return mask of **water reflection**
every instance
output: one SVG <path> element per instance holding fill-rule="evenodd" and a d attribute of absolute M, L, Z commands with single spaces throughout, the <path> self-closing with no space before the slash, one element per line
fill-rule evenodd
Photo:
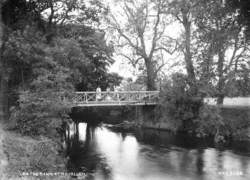
<path fill-rule="evenodd" d="M 73 133 L 71 137 L 70 143 L 68 149 L 69 149 L 68 153 L 70 157 L 70 160 L 68 164 L 68 170 L 71 172 L 88 172 L 88 173 L 102 176 L 102 179 L 111 179 L 110 172 L 111 174 L 111 172 L 110 168 L 106 162 L 106 158 L 100 154 L 97 150 L 97 145 L 95 141 L 95 129 L 90 127 L 85 124 L 79 124 L 79 133 Z M 95 177 L 90 176 L 91 179 L 95 179 Z M 71 130 L 73 129 L 72 127 Z"/>
<path fill-rule="evenodd" d="M 239 151 L 230 147 L 218 149 L 214 147 L 211 143 L 204 140 L 194 139 L 181 135 L 172 135 L 166 132 L 149 130 L 139 131 L 135 134 L 130 134 L 114 132 L 104 127 L 100 127 L 94 128 L 80 122 L 78 134 L 71 134 L 71 140 L 69 146 L 69 151 L 70 161 L 68 167 L 70 171 L 87 171 L 92 174 L 91 179 L 100 180 L 108 179 L 121 180 L 163 180 L 178 179 L 182 180 L 205 179 L 203 180 L 220 179 L 233 180 L 237 179 L 241 180 L 250 178 L 250 160 L 249 149 L 244 149 L 247 151 Z"/>

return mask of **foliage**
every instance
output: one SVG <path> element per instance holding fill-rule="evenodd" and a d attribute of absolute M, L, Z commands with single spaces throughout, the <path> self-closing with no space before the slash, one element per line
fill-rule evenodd
<path fill-rule="evenodd" d="M 198 118 L 194 121 L 196 124 L 195 134 L 199 137 L 213 136 L 216 143 L 217 142 L 224 142 L 226 137 L 229 137 L 230 133 L 229 129 L 226 127 L 226 123 L 224 119 L 222 117 L 219 109 L 217 108 L 219 107 L 214 107 L 206 105 L 203 105 L 200 110 L 199 114 L 199 118 Z"/>
<path fill-rule="evenodd" d="M 94 31 L 83 26 L 71 25 L 69 29 L 68 25 L 64 31 L 61 35 L 72 38 L 76 38 L 79 44 L 80 44 L 81 50 L 89 61 L 88 65 L 80 67 L 80 76 L 81 78 L 79 82 L 75 83 L 75 86 L 78 91 L 91 91 L 95 90 L 98 86 L 102 89 L 106 89 L 109 82 L 118 85 L 120 82 L 121 78 L 118 74 L 108 73 L 108 67 L 114 62 L 111 58 L 113 51 L 113 47 L 106 43 L 105 37 L 105 33 L 102 31 Z M 113 81 L 116 79 L 116 82 Z"/>
<path fill-rule="evenodd" d="M 197 77 L 195 73 L 195 69 L 194 64 L 195 64 L 195 60 L 194 56 L 196 48 L 197 43 L 194 43 L 194 37 L 195 32 L 194 27 L 195 15 L 198 10 L 199 13 L 199 9 L 197 5 L 199 1 L 193 0 L 189 0 L 191 1 L 171 1 L 169 4 L 169 13 L 182 27 L 181 37 L 178 43 L 179 48 L 181 53 L 183 54 L 184 58 L 185 65 L 188 78 L 188 83 L 191 89 L 190 88 L 191 92 L 194 96 L 197 94 L 197 87 L 196 80 L 197 82 Z"/>
<path fill-rule="evenodd" d="M 22 133 L 30 135 L 45 135 L 53 138 L 57 136 L 62 124 L 70 109 L 72 103 L 70 98 L 75 90 L 95 90 L 98 85 L 105 88 L 111 83 L 118 86 L 122 78 L 116 74 L 108 73 L 107 67 L 114 62 L 110 60 L 113 48 L 106 44 L 105 33 L 94 28 L 91 23 L 99 23 L 99 15 L 104 12 L 104 8 L 101 3 L 91 1 L 89 8 L 83 1 L 74 1 L 70 2 L 62 0 L 30 1 L 26 1 L 22 0 L 18 2 L 10 0 L 4 4 L 3 17 L 3 21 L 6 29 L 5 38 L 2 54 L 7 72 L 3 75 L 8 79 L 8 88 L 16 93 L 18 101 L 10 104 L 17 106 L 11 108 L 11 120 L 16 123 L 16 128 Z M 75 11 L 79 12 L 78 16 L 73 15 Z"/>
<path fill-rule="evenodd" d="M 247 27 L 246 28 L 244 32 L 246 37 L 249 42 L 250 38 L 250 19 L 249 21 L 250 13 L 250 8 L 248 0 L 228 0 L 225 2 L 233 8 L 238 10 L 239 12 L 240 18 L 238 19 L 239 23 L 243 24 Z"/>
<path fill-rule="evenodd" d="M 196 121 L 197 127 L 195 130 L 196 134 L 200 137 L 209 136 L 213 136 L 216 143 L 217 142 L 224 142 L 228 139 L 231 138 L 241 140 L 245 140 L 248 135 L 248 128 L 250 127 L 249 120 L 249 109 L 247 108 L 233 107 L 220 108 L 212 106 L 204 105 L 201 109 L 199 113 L 199 117 Z"/>
<path fill-rule="evenodd" d="M 160 104 L 159 109 L 161 116 L 162 121 L 167 122 L 170 127 L 173 131 L 183 131 L 194 134 L 199 137 L 203 137 L 210 136 L 214 137 L 216 142 L 223 142 L 227 136 L 228 137 L 232 134 L 231 129 L 226 126 L 226 121 L 222 118 L 220 110 L 216 107 L 209 106 L 203 103 L 202 97 L 193 97 L 187 84 L 188 76 L 181 74 L 177 73 L 172 76 L 172 79 L 166 82 L 161 92 Z"/>
<path fill-rule="evenodd" d="M 123 79 L 121 76 L 116 73 L 112 73 L 108 74 L 106 78 L 107 80 L 108 81 L 104 84 L 108 84 L 109 87 L 113 89 L 115 88 L 113 87 L 119 86 L 121 83 Z"/>
<path fill-rule="evenodd" d="M 179 73 L 177 73 L 172 76 L 172 79 L 165 83 L 165 84 L 162 89 L 160 96 L 161 96 L 160 101 L 160 112 L 162 113 L 162 117 L 164 121 L 168 121 L 171 127 L 175 131 L 183 130 L 186 131 L 193 131 L 194 129 L 195 124 L 194 120 L 198 118 L 199 116 L 199 112 L 201 105 L 202 107 L 202 102 L 201 98 L 195 97 L 193 97 L 190 93 L 190 88 L 187 83 L 188 79 L 187 76 Z"/>
<path fill-rule="evenodd" d="M 74 83 L 75 72 L 70 69 L 70 65 L 74 67 L 74 63 L 78 64 L 77 61 L 74 57 L 72 52 L 78 52 L 77 45 L 71 42 L 71 49 L 68 49 L 66 43 L 65 50 L 61 43 L 66 40 L 58 40 L 53 46 L 49 46 L 40 39 L 39 45 L 35 42 L 28 45 L 35 50 L 32 54 L 26 54 L 32 52 L 25 51 L 26 55 L 33 61 L 30 64 L 32 70 L 29 84 L 19 89 L 19 106 L 12 110 L 12 114 L 11 119 L 16 121 L 16 128 L 24 134 L 35 135 L 47 135 L 56 136 L 58 128 L 60 128 L 63 122 L 60 118 L 64 118 L 69 111 L 71 95 L 74 89 Z M 70 55 L 75 60 L 71 62 L 66 57 Z M 76 57 L 80 57 L 78 53 Z"/>
<path fill-rule="evenodd" d="M 208 1 L 201 1 L 199 6 L 200 10 L 197 14 L 195 23 L 198 27 L 197 32 L 197 40 L 204 45 L 198 51 L 197 56 L 198 64 L 197 73 L 203 81 L 214 85 L 214 95 L 218 97 L 218 102 L 222 104 L 224 96 L 229 96 L 236 93 L 229 92 L 227 87 L 233 87 L 233 85 L 240 75 L 240 73 L 246 65 L 249 54 L 247 42 L 243 32 L 245 28 L 244 24 L 239 22 L 240 16 L 238 12 L 233 8 L 227 4 L 223 4 L 220 2 L 212 0 Z"/>
<path fill-rule="evenodd" d="M 132 78 L 129 78 L 125 79 L 122 81 L 120 86 L 121 90 L 126 91 L 139 91 L 144 90 L 144 91 L 146 90 L 145 81 L 142 80 L 145 80 L 139 77 L 135 82 L 134 82 Z"/>
<path fill-rule="evenodd" d="M 224 96 L 231 95 L 227 90 L 238 77 L 241 70 L 242 72 L 242 67 L 246 65 L 249 54 L 248 45 L 243 32 L 246 28 L 244 23 L 240 22 L 242 17 L 236 9 L 230 5 L 230 4 L 215 0 L 200 0 L 202 1 L 194 0 L 189 1 L 174 1 L 169 4 L 170 13 L 183 27 L 183 32 L 181 36 L 180 49 L 183 53 L 190 86 L 194 86 L 194 89 L 206 89 L 208 86 L 210 90 L 209 96 L 214 96 L 218 97 L 218 103 L 222 103 Z"/>
<path fill-rule="evenodd" d="M 226 94 L 230 97 L 238 97 L 236 96 L 246 97 L 250 95 L 250 63 L 247 64 L 249 65 L 242 65 L 240 69 L 237 72 L 237 76 L 229 80 L 226 85 L 225 90 Z"/>

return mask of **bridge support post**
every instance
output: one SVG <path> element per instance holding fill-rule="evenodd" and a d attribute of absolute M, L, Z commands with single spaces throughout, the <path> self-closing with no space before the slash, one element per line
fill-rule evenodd
<path fill-rule="evenodd" d="M 141 126 L 143 123 L 143 110 L 142 106 L 136 106 L 135 109 L 135 121 L 137 126 Z"/>
<path fill-rule="evenodd" d="M 77 138 L 78 140 L 79 136 L 79 124 L 80 123 L 76 122 L 74 124 L 74 134 Z"/>

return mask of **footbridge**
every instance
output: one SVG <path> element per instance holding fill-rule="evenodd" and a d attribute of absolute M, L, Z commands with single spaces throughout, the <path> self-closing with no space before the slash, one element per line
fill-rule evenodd
<path fill-rule="evenodd" d="M 158 101 L 159 97 L 159 91 L 108 91 L 100 92 L 90 91 L 88 92 L 76 92 L 73 98 L 73 102 L 75 107 L 79 107 L 100 106 L 135 106 L 152 105 L 156 105 Z"/>

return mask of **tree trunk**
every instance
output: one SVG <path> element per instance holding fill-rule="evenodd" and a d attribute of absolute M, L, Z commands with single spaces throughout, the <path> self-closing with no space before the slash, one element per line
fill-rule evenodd
<path fill-rule="evenodd" d="M 208 52 L 206 57 L 205 55 L 204 62 L 202 64 L 202 68 L 201 81 L 205 84 L 203 85 L 207 85 L 211 79 L 211 69 L 213 62 L 213 48 L 212 43 L 209 47 Z"/>
<path fill-rule="evenodd" d="M 3 76 L 3 71 L 2 58 L 2 54 L 3 38 L 3 30 L 2 15 L 2 2 L 0 2 L 0 120 L 2 120 L 4 115 L 3 100 L 4 95 L 3 92 L 3 86 L 2 82 Z"/>
<path fill-rule="evenodd" d="M 6 71 L 5 62 L 3 58 L 3 54 L 5 38 L 3 37 L 5 36 L 4 31 L 4 25 L 2 19 L 2 7 L 3 1 L 1 1 L 0 4 L 0 120 L 1 120 L 5 119 L 6 115 L 6 114 L 8 111 L 8 96 L 6 95 L 8 88 L 8 81 L 6 75 Z"/>
<path fill-rule="evenodd" d="M 225 95 L 224 94 L 224 86 L 225 82 L 223 74 L 223 70 L 224 58 L 224 54 L 225 54 L 223 50 L 219 50 L 218 55 L 218 66 L 217 64 L 218 78 L 219 78 L 217 86 L 217 104 L 220 105 L 218 104 L 223 104 L 223 100 Z"/>
<path fill-rule="evenodd" d="M 156 90 L 155 78 L 156 78 L 155 72 L 153 64 L 150 59 L 145 59 L 146 68 L 147 74 L 147 90 L 152 91 L 152 90 Z"/>
<path fill-rule="evenodd" d="M 185 51 L 184 55 L 185 59 L 186 68 L 188 76 L 189 84 L 191 89 L 191 93 L 192 95 L 196 95 L 197 93 L 197 89 L 196 80 L 193 63 L 192 60 L 192 56 L 190 48 L 191 48 L 191 23 L 188 19 L 187 14 L 184 12 L 182 13 L 183 17 L 183 24 L 185 31 Z"/>

